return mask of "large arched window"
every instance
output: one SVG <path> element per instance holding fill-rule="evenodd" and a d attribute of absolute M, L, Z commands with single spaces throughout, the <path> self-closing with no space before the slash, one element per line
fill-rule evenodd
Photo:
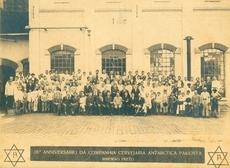
<path fill-rule="evenodd" d="M 175 75 L 175 53 L 177 49 L 178 48 L 170 44 L 164 43 L 163 44 L 159 43 L 160 44 L 156 44 L 149 47 L 148 49 L 150 53 L 150 71 L 155 74 L 159 74 L 160 73 L 170 75 L 170 74 Z"/>
<path fill-rule="evenodd" d="M 168 74 L 174 74 L 175 72 L 175 56 L 174 52 L 171 51 L 166 49 L 157 49 L 159 50 L 155 50 L 150 53 L 150 71 L 153 73 L 157 74 L 163 72 L 161 73 Z"/>
<path fill-rule="evenodd" d="M 105 71 L 109 74 L 111 71 L 116 72 L 120 72 L 118 73 L 123 74 L 123 72 L 126 72 L 126 53 L 122 51 L 118 50 L 108 50 L 102 53 L 102 70 L 107 70 Z"/>
<path fill-rule="evenodd" d="M 57 50 L 59 51 L 55 51 L 51 53 L 51 69 L 57 70 L 59 72 L 63 72 L 67 71 L 71 73 L 74 71 L 74 53 L 70 51 L 64 50 Z"/>
<path fill-rule="evenodd" d="M 128 50 L 129 49 L 121 45 L 117 44 L 110 44 L 105 46 L 104 46 L 99 49 L 102 55 L 102 70 L 105 70 L 107 74 L 110 74 L 111 71 L 116 72 L 114 73 L 119 72 L 120 74 L 124 74 L 122 73 L 126 72 L 126 54 Z"/>
<path fill-rule="evenodd" d="M 215 76 L 220 82 L 222 87 L 221 92 L 222 96 L 225 96 L 225 63 L 224 59 L 225 59 L 224 55 L 224 51 L 217 49 L 213 48 L 209 48 L 202 51 L 201 60 L 201 77 L 205 79 L 207 78 L 207 76 L 211 77 L 211 78 Z"/>
<path fill-rule="evenodd" d="M 50 54 L 51 62 L 50 60 L 51 65 L 51 69 L 57 70 L 58 72 L 62 72 L 69 71 L 67 72 L 72 73 L 74 70 L 74 59 L 76 48 L 73 47 L 69 45 L 61 44 L 62 45 L 57 45 L 50 48 L 48 50 Z"/>

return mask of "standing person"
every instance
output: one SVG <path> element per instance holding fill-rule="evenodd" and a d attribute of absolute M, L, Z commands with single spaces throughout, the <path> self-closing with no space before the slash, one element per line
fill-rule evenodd
<path fill-rule="evenodd" d="M 194 95 L 192 97 L 192 102 L 193 116 L 195 117 L 199 117 L 200 111 L 200 106 L 201 100 L 200 95 L 196 92 L 198 91 L 194 91 Z"/>
<path fill-rule="evenodd" d="M 16 115 L 20 115 L 21 114 L 21 110 L 23 98 L 23 92 L 21 91 L 21 87 L 19 86 L 17 86 L 17 90 L 14 91 L 14 97 L 15 107 L 15 111 Z"/>
<path fill-rule="evenodd" d="M 152 107 L 151 112 L 152 116 L 154 114 L 156 114 L 156 95 L 157 97 L 156 92 L 152 91 L 151 92 L 151 101 Z"/>
<path fill-rule="evenodd" d="M 169 105 L 168 106 L 169 114 L 174 115 L 176 114 L 177 104 L 177 98 L 173 92 L 172 91 L 168 99 L 168 103 Z"/>
<path fill-rule="evenodd" d="M 35 85 L 32 81 L 31 78 L 26 85 L 27 94 L 29 92 L 30 92 L 34 91 L 35 87 Z"/>
<path fill-rule="evenodd" d="M 213 76 L 212 82 L 211 86 L 212 84 L 212 90 L 214 90 L 215 88 L 216 92 L 219 92 L 221 88 L 221 84 L 220 81 L 217 80 L 216 76 Z"/>
<path fill-rule="evenodd" d="M 162 114 L 162 97 L 161 92 L 157 92 L 156 99 L 155 98 L 156 106 L 156 114 Z"/>
<path fill-rule="evenodd" d="M 118 91 L 119 93 L 119 90 L 116 82 L 114 80 L 111 87 L 111 95 L 113 99 L 116 95 Z"/>
<path fill-rule="evenodd" d="M 48 96 L 47 100 L 48 98 L 47 105 L 47 111 L 49 112 L 53 112 L 53 102 L 52 104 L 53 98 L 53 93 L 51 88 L 48 89 L 47 98 Z"/>
<path fill-rule="evenodd" d="M 202 116 L 205 117 L 209 117 L 209 111 L 210 99 L 210 95 L 208 91 L 207 93 L 207 89 L 208 88 L 204 87 L 203 91 L 200 96 L 201 96 L 202 111 Z"/>
<path fill-rule="evenodd" d="M 62 97 L 61 90 L 58 86 L 56 89 L 56 92 L 54 92 L 53 97 L 53 101 L 54 113 L 58 114 L 60 117 L 61 113 L 61 109 Z"/>
<path fill-rule="evenodd" d="M 138 96 L 140 92 L 139 88 L 138 87 L 136 83 L 133 87 L 132 91 L 130 92 L 133 93 L 134 93 L 135 98 L 138 98 Z"/>
<path fill-rule="evenodd" d="M 47 112 L 47 108 L 48 96 L 46 91 L 44 89 L 41 95 L 41 102 L 42 110 L 40 111 L 44 112 Z"/>
<path fill-rule="evenodd" d="M 5 88 L 6 104 L 6 115 L 8 110 L 13 108 L 14 100 L 14 93 L 16 89 L 14 84 L 13 83 L 13 77 L 10 77 L 8 81 L 6 83 Z"/>
<path fill-rule="evenodd" d="M 28 113 L 28 99 L 27 101 L 28 96 L 25 89 L 24 91 L 21 86 L 21 88 L 23 93 L 22 105 L 22 109 L 24 113 Z"/>
<path fill-rule="evenodd" d="M 185 115 L 188 116 L 192 116 L 192 95 L 189 89 L 188 91 L 187 89 L 186 93 L 185 98 L 186 96 L 185 103 Z"/>
<path fill-rule="evenodd" d="M 168 114 L 168 95 L 167 90 L 164 90 L 162 96 L 162 103 L 163 107 L 162 105 L 163 113 L 164 114 Z"/>
<path fill-rule="evenodd" d="M 176 115 L 179 115 L 184 116 L 185 112 L 185 99 L 186 101 L 185 93 L 184 92 L 180 92 L 179 90 L 178 98 L 178 102 L 177 105 L 178 103 Z"/>
<path fill-rule="evenodd" d="M 207 76 L 206 81 L 204 85 L 206 88 L 206 90 L 209 94 L 209 96 L 212 92 L 212 82 L 210 76 Z"/>
<path fill-rule="evenodd" d="M 218 93 L 217 88 L 213 88 L 213 90 L 211 96 L 211 107 L 212 115 L 210 116 L 215 117 L 216 117 L 216 118 L 220 116 L 219 111 L 218 101 L 223 97 Z"/>
<path fill-rule="evenodd" d="M 87 97 L 91 91 L 92 93 L 93 89 L 89 82 L 88 81 L 84 87 L 84 92 Z"/>
<path fill-rule="evenodd" d="M 122 107 L 122 101 L 123 103 L 122 97 L 121 97 L 119 92 L 117 92 L 116 95 L 113 100 L 114 108 L 114 110 L 115 114 L 119 115 Z"/>
<path fill-rule="evenodd" d="M 132 71 L 130 71 L 129 70 L 128 75 L 127 77 L 131 85 L 132 83 L 133 85 L 133 80 L 134 82 L 133 78 L 134 78 L 132 74 Z"/>

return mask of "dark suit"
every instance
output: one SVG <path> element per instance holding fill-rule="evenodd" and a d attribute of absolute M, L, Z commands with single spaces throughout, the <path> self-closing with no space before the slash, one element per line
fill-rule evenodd
<path fill-rule="evenodd" d="M 94 112 L 95 98 L 94 96 L 88 96 L 86 99 L 86 110 L 88 114 L 89 115 L 93 113 Z"/>
<path fill-rule="evenodd" d="M 104 103 L 104 98 L 102 97 L 97 96 L 95 102 L 96 100 L 96 106 L 99 113 L 101 115 L 105 106 Z"/>
<path fill-rule="evenodd" d="M 89 93 L 93 91 L 92 87 L 90 85 L 86 85 L 85 87 L 84 85 L 84 92 L 87 97 Z"/>
<path fill-rule="evenodd" d="M 140 92 L 139 88 L 134 89 L 134 87 L 131 91 L 131 93 L 134 93 L 134 97 L 137 98 L 138 98 L 138 96 Z"/>
<path fill-rule="evenodd" d="M 123 116 L 124 114 L 129 115 L 130 111 L 130 107 L 131 103 L 130 105 L 131 102 L 130 97 L 131 96 L 127 95 L 122 97 L 123 101 Z"/>
<path fill-rule="evenodd" d="M 35 84 L 34 83 L 30 83 L 30 82 L 26 84 L 26 87 L 27 93 L 33 91 L 34 91 L 35 87 Z"/>
<path fill-rule="evenodd" d="M 111 114 L 113 114 L 112 109 L 112 104 L 113 100 L 111 96 L 106 96 L 104 100 L 104 104 L 107 111 L 108 109 L 109 114 L 113 115 Z"/>

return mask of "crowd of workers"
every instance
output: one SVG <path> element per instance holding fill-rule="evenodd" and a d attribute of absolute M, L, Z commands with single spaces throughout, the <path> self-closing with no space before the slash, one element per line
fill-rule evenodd
<path fill-rule="evenodd" d="M 42 113 L 47 112 L 51 112 L 58 115 L 128 115 L 135 116 L 139 115 L 143 116 L 152 115 L 171 115 L 201 117 L 218 117 L 219 113 L 218 105 L 218 101 L 222 98 L 220 93 L 221 85 L 215 76 L 207 76 L 206 79 L 196 78 L 191 78 L 189 81 L 185 76 L 182 80 L 181 76 L 156 74 L 148 72 L 140 71 L 131 72 L 121 74 L 118 72 L 111 71 L 108 75 L 104 69 L 101 73 L 97 69 L 95 73 L 89 72 L 83 72 L 80 68 L 76 73 L 62 72 L 51 70 L 37 76 L 33 73 L 24 76 L 21 72 L 14 77 L 10 77 L 5 86 L 6 106 L 6 111 L 14 108 L 17 115 L 37 112 Z"/>

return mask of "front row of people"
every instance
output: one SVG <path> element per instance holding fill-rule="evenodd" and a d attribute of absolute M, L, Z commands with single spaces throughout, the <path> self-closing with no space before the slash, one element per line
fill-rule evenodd
<path fill-rule="evenodd" d="M 91 91 L 86 96 L 83 91 L 79 93 L 75 92 L 72 95 L 69 91 L 61 92 L 61 88 L 57 87 L 55 93 L 46 93 L 46 91 L 42 90 L 40 96 L 35 100 L 31 99 L 33 96 L 25 93 L 20 90 L 18 86 L 18 90 L 14 97 L 16 114 L 36 112 L 52 112 L 59 115 L 69 115 L 67 114 L 76 115 L 80 114 L 87 115 L 134 115 L 132 116 L 141 115 L 145 116 L 148 115 L 154 115 L 154 114 L 186 116 L 203 117 L 219 117 L 218 101 L 222 98 L 215 88 L 210 96 L 205 87 L 203 91 L 200 96 L 195 90 L 192 96 L 189 90 L 185 93 L 183 92 L 176 94 L 172 92 L 169 96 L 165 89 L 161 96 L 161 92 L 154 92 L 150 95 L 149 93 L 135 95 L 134 93 L 129 94 L 129 92 L 117 92 L 115 96 L 111 96 L 111 92 L 107 91 L 106 93 L 102 92 L 95 96 Z"/>

